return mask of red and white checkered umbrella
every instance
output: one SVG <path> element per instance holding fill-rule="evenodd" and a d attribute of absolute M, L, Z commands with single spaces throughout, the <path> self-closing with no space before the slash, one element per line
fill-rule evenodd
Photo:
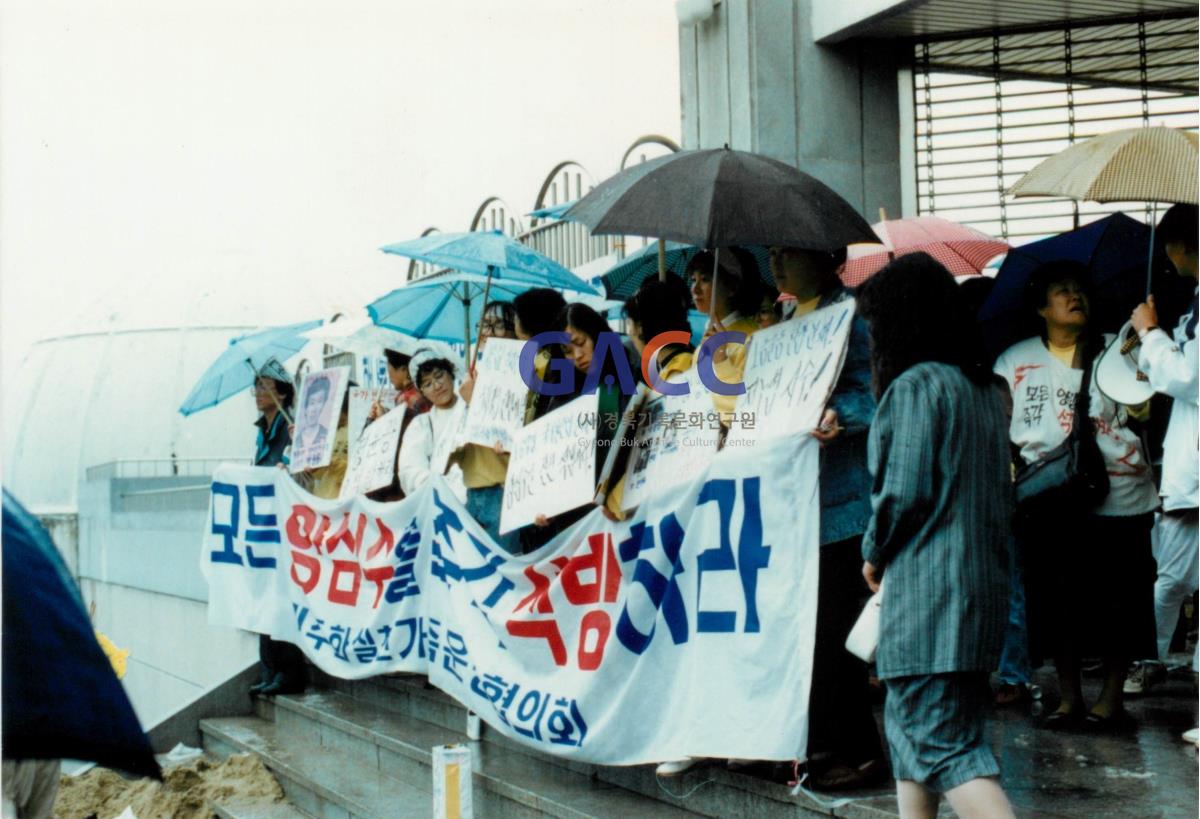
<path fill-rule="evenodd" d="M 941 263 L 955 276 L 978 275 L 987 262 L 1010 249 L 1008 244 L 975 229 L 936 217 L 927 216 L 881 221 L 872 226 L 875 233 L 883 240 L 883 244 L 858 244 L 848 246 L 846 262 L 841 272 L 842 280 L 847 287 L 857 287 L 896 257 L 915 252 L 925 252 Z"/>

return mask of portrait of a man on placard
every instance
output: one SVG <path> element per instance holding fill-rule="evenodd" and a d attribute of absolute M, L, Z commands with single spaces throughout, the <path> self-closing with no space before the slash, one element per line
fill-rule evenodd
<path fill-rule="evenodd" d="M 303 384 L 296 418 L 290 463 L 292 472 L 327 465 L 331 460 L 333 440 L 333 430 L 336 426 L 336 414 L 346 389 L 346 377 L 345 368 L 333 368 L 308 375 Z"/>

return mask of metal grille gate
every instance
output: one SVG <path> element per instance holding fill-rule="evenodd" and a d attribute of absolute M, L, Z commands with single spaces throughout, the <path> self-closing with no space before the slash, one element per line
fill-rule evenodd
<path fill-rule="evenodd" d="M 918 214 L 934 214 L 972 226 L 1016 243 L 1067 230 L 1119 209 L 1139 219 L 1150 216 L 1145 203 L 1078 203 L 1063 199 L 1008 199 L 1003 193 L 1035 164 L 1078 140 L 1116 129 L 1152 124 L 1197 129 L 1197 18 L 1192 16 L 1113 21 L 1048 30 L 1010 32 L 915 42 L 912 69 L 917 201 Z"/>

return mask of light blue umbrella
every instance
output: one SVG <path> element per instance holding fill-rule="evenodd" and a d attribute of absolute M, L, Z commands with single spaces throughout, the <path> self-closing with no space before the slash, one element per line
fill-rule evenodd
<path fill-rule="evenodd" d="M 387 245 L 381 248 L 383 252 L 407 257 L 462 272 L 491 278 L 496 280 L 584 293 L 595 293 L 593 288 L 554 260 L 512 239 L 499 231 L 477 231 L 464 233 L 433 234 L 408 241 Z"/>
<path fill-rule="evenodd" d="M 595 289 L 553 260 L 514 240 L 497 230 L 444 234 L 434 234 L 382 247 L 383 252 L 407 257 L 484 278 L 481 302 L 486 303 L 490 299 L 489 292 L 494 282 L 533 287 L 546 287 L 558 290 L 595 294 Z M 468 289 L 465 297 L 456 297 L 467 305 L 468 330 L 465 334 L 467 359 L 473 369 L 474 361 L 469 348 L 469 306 L 472 296 Z M 443 274 L 431 278 L 445 280 L 451 277 Z M 467 281 L 459 279 L 464 286 Z"/>
<path fill-rule="evenodd" d="M 475 331 L 487 299 L 502 298 L 509 301 L 516 296 L 538 285 L 528 283 L 503 281 L 466 273 L 451 273 L 430 278 L 396 289 L 366 306 L 368 313 L 375 324 L 420 339 L 429 339 L 450 343 L 468 343 L 476 337 Z M 466 360 L 473 365 L 468 349 Z"/>
<path fill-rule="evenodd" d="M 252 387 L 259 373 L 270 363 L 284 361 L 300 351 L 310 341 L 303 334 L 322 325 L 320 319 L 306 322 L 263 330 L 232 339 L 229 345 L 199 379 L 179 409 L 180 413 L 185 416 L 216 405 L 231 396 Z"/>
<path fill-rule="evenodd" d="M 574 205 L 577 200 L 573 200 L 561 204 L 545 207 L 532 211 L 526 215 L 533 218 L 541 218 L 557 220 L 562 220 L 565 213 Z"/>

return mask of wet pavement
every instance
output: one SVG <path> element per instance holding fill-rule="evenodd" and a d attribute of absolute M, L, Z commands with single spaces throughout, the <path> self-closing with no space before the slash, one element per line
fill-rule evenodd
<path fill-rule="evenodd" d="M 1180 734 L 1197 725 L 1197 694 L 1194 674 L 1187 668 L 1172 671 L 1167 682 L 1152 689 L 1148 695 L 1127 698 L 1127 709 L 1137 722 L 1137 730 L 1121 735 L 1100 734 L 1083 729 L 1071 731 L 1053 731 L 1038 727 L 1027 704 L 997 710 L 990 724 L 992 744 L 1001 767 L 1003 785 L 1020 816 L 1109 817 L 1198 817 L 1198 759 L 1196 747 L 1182 741 Z M 1035 673 L 1035 682 L 1042 687 L 1045 712 L 1057 707 L 1058 697 L 1053 668 L 1044 668 Z M 1084 674 L 1084 690 L 1090 704 L 1098 695 L 1101 683 L 1098 672 Z M 1174 655 L 1180 663 L 1190 661 L 1190 655 Z"/>

